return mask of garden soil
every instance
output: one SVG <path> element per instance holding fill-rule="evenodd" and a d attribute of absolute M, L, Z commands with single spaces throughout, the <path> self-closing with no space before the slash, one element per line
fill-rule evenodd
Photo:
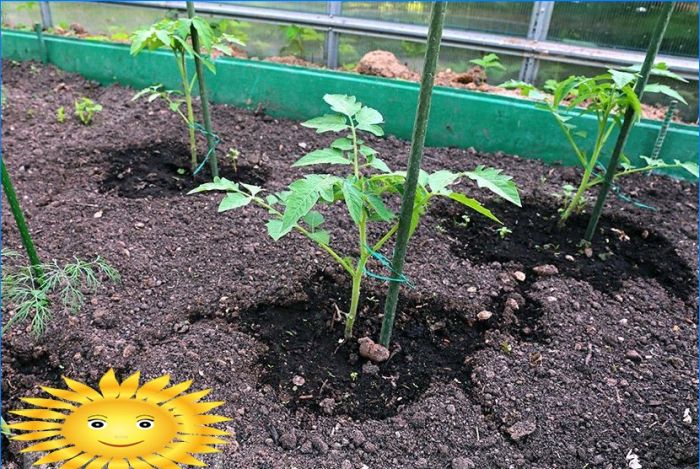
<path fill-rule="evenodd" d="M 122 378 L 138 370 L 146 380 L 167 373 L 176 381 L 194 379 L 195 389 L 212 388 L 211 399 L 227 402 L 218 411 L 233 420 L 220 426 L 236 435 L 220 452 L 202 458 L 214 468 L 626 468 L 635 454 L 643 468 L 697 468 L 697 186 L 658 176 L 636 176 L 621 183 L 622 192 L 655 208 L 646 210 L 611 196 L 591 251 L 576 247 L 585 227 L 586 215 L 574 217 L 564 229 L 555 228 L 561 186 L 576 183 L 580 171 L 501 154 L 482 154 L 472 150 L 427 148 L 423 168 L 465 170 L 481 164 L 502 168 L 521 188 L 523 209 L 499 201 L 467 180 L 459 188 L 483 201 L 513 232 L 502 237 L 496 225 L 448 201 L 432 204 L 411 241 L 405 272 L 416 288 L 403 288 L 390 360 L 376 366 L 359 357 L 356 340 L 342 342 L 342 313 L 348 307 L 350 280 L 317 246 L 295 233 L 276 243 L 265 234 L 266 211 L 252 206 L 218 215 L 219 194 L 185 195 L 199 183 L 187 177 L 187 132 L 178 118 L 161 103 L 130 102 L 135 91 L 117 86 L 101 87 L 78 76 L 36 64 L 3 62 L 4 113 L 2 151 L 43 260 L 103 257 L 122 273 L 122 283 L 103 285 L 74 316 L 57 305 L 46 335 L 34 338 L 23 324 L 3 336 L 3 415 L 21 406 L 20 397 L 43 395 L 40 386 L 62 387 L 62 374 L 93 386 L 110 367 Z M 331 142 L 333 135 L 317 135 L 297 123 L 217 104 L 213 109 L 214 128 L 221 137 L 218 153 L 225 176 L 277 191 L 304 173 L 290 164 L 306 152 Z M 377 338 L 386 284 L 366 277 L 355 335 Z M 335 249 L 356 255 L 354 227 L 341 204 L 323 210 Z M 393 138 L 366 138 L 395 169 L 403 168 L 410 144 Z M 90 126 L 83 126 L 71 114 L 74 98 L 87 96 L 105 107 Z M 35 455 L 20 455 L 23 444 L 3 440 L 4 468 L 20 468 Z M 21 243 L 7 206 L 3 206 L 2 245 L 20 251 Z M 225 155 L 231 147 L 240 151 L 236 173 Z M 59 105 L 67 108 L 68 121 L 59 124 L 54 116 Z M 369 267 L 374 273 L 388 275 L 375 260 Z M 15 312 L 5 304 L 4 322 Z M 372 240 L 382 234 L 373 227 Z"/>

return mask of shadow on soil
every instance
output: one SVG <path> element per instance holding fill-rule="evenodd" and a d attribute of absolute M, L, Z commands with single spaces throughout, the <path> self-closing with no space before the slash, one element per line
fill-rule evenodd
<path fill-rule="evenodd" d="M 588 222 L 588 216 L 573 216 L 563 229 L 557 228 L 558 214 L 555 207 L 525 205 L 521 208 L 506 204 L 496 206 L 494 212 L 512 232 L 503 238 L 495 231 L 500 227 L 485 218 L 448 205 L 436 206 L 436 216 L 443 220 L 442 225 L 453 242 L 451 248 L 454 254 L 477 264 L 485 264 L 497 261 L 503 263 L 512 262 L 520 264 L 526 269 L 543 264 L 556 265 L 560 275 L 588 282 L 594 289 L 610 294 L 620 290 L 625 280 L 636 278 L 655 279 L 671 294 L 685 301 L 696 295 L 696 279 L 694 271 L 677 255 L 672 245 L 668 240 L 654 232 L 653 227 L 639 227 L 624 220 L 603 216 L 600 221 L 598 234 L 594 240 L 592 257 L 587 257 L 581 253 L 578 244 L 582 238 Z M 469 220 L 465 227 L 463 215 L 469 215 Z M 534 274 L 530 270 L 528 278 Z"/>
<path fill-rule="evenodd" d="M 127 198 L 163 197 L 186 194 L 190 190 L 209 180 L 209 169 L 207 165 L 193 178 L 190 173 L 190 155 L 188 147 L 178 142 L 165 142 L 157 145 L 105 151 L 105 158 L 109 166 L 99 188 L 102 193 L 113 191 L 119 196 Z M 234 181 L 263 186 L 269 175 L 269 170 L 259 166 L 248 166 L 244 161 L 240 161 L 236 171 L 228 164 L 219 163 L 221 176 Z M 200 151 L 199 159 L 203 158 L 205 153 Z"/>
<path fill-rule="evenodd" d="M 301 407 L 320 413 L 344 414 L 358 420 L 387 418 L 397 414 L 403 406 L 415 401 L 426 391 L 432 379 L 456 380 L 469 389 L 471 370 L 467 358 L 482 346 L 486 326 L 477 324 L 462 311 L 445 311 L 438 302 L 415 303 L 402 298 L 392 341 L 392 358 L 374 368 L 357 355 L 358 347 L 355 339 L 342 343 L 343 325 L 336 309 L 345 310 L 349 289 L 339 287 L 329 278 L 318 274 L 306 287 L 309 298 L 318 299 L 312 304 L 264 305 L 241 315 L 243 328 L 268 346 L 270 350 L 260 359 L 263 372 L 261 383 L 271 385 L 291 410 Z M 370 297 L 364 301 L 355 328 L 355 337 L 367 336 L 377 340 L 381 325 L 379 316 L 384 300 Z"/>

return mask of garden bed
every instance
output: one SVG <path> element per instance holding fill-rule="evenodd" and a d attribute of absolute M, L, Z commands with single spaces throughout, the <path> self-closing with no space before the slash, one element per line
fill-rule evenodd
<path fill-rule="evenodd" d="M 216 195 L 184 196 L 196 184 L 178 171 L 188 162 L 187 138 L 177 117 L 158 103 L 129 102 L 134 91 L 117 86 L 104 87 L 49 66 L 3 62 L 4 110 L 3 151 L 43 259 L 103 256 L 122 272 L 123 284 L 104 288 L 77 316 L 58 311 L 45 336 L 36 340 L 19 328 L 10 331 L 3 340 L 3 414 L 19 405 L 18 397 L 40 393 L 39 385 L 58 386 L 61 374 L 93 385 L 110 366 L 121 376 L 137 370 L 150 378 L 169 372 L 177 380 L 194 378 L 196 388 L 212 387 L 214 399 L 227 401 L 220 413 L 231 416 L 236 442 L 206 460 L 224 467 L 440 467 L 625 468 L 628 451 L 638 455 L 644 468 L 694 467 L 697 463 L 697 299 L 697 186 L 660 176 L 634 176 L 622 183 L 624 191 L 658 210 L 645 210 L 611 197 L 591 257 L 575 248 L 587 220 L 575 217 L 562 232 L 554 228 L 560 186 L 577 181 L 577 170 L 500 154 L 483 154 L 461 149 L 426 149 L 424 168 L 463 170 L 485 164 L 505 169 L 522 189 L 523 210 L 486 200 L 513 233 L 502 240 L 493 225 L 446 202 L 433 205 L 412 240 L 405 272 L 417 288 L 403 290 L 391 360 L 374 368 L 358 357 L 356 343 L 338 344 L 343 330 L 337 312 L 347 310 L 349 279 L 314 245 L 295 234 L 273 243 L 255 206 L 219 216 Z M 212 108 L 224 175 L 278 191 L 302 172 L 290 166 L 302 153 L 330 141 L 293 122 L 217 104 Z M 377 336 L 386 285 L 367 278 L 355 336 Z M 70 109 L 79 96 L 88 96 L 105 107 L 89 128 L 70 117 L 61 125 L 53 117 L 59 105 Z M 409 144 L 392 137 L 370 141 L 391 167 L 403 167 Z M 326 217 L 336 245 L 351 249 L 354 229 L 346 217 Z M 3 245 L 19 249 L 18 235 L 4 207 Z M 19 443 L 4 446 L 3 467 L 20 467 Z M 223 155 L 231 146 L 241 151 L 237 176 Z M 476 319 L 481 310 L 493 313 L 486 322 Z M 686 408 L 693 422 L 683 423 Z"/>

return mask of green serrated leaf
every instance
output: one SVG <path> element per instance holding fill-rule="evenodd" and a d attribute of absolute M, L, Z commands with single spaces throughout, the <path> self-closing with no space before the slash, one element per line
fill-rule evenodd
<path fill-rule="evenodd" d="M 328 231 L 324 230 L 320 230 L 312 233 L 310 233 L 310 238 L 314 240 L 316 242 L 323 245 L 329 245 L 330 241 L 330 235 Z"/>
<path fill-rule="evenodd" d="M 697 163 L 693 162 L 681 162 L 678 160 L 674 160 L 674 163 L 678 165 L 683 168 L 696 178 L 699 178 L 699 168 Z"/>
<path fill-rule="evenodd" d="M 381 124 L 384 122 L 383 117 L 377 110 L 364 106 L 360 110 L 355 116 L 358 126 L 365 126 Z"/>
<path fill-rule="evenodd" d="M 305 166 L 319 164 L 338 164 L 349 165 L 353 163 L 345 157 L 343 152 L 334 148 L 325 148 L 323 149 L 316 150 L 309 153 L 295 162 L 292 166 L 295 167 Z"/>
<path fill-rule="evenodd" d="M 621 89 L 633 82 L 637 79 L 637 75 L 634 73 L 625 72 L 612 69 L 608 70 L 612 80 L 615 84 L 618 89 Z"/>
<path fill-rule="evenodd" d="M 446 188 L 457 181 L 462 175 L 459 173 L 453 173 L 447 170 L 439 170 L 429 175 L 428 181 L 428 185 L 433 193 L 444 195 L 449 192 Z"/>
<path fill-rule="evenodd" d="M 321 192 L 330 187 L 340 179 L 335 176 L 311 174 L 306 176 L 302 179 L 295 181 L 289 185 L 290 193 L 285 201 L 285 210 L 282 219 L 282 224 L 280 231 L 284 233 L 292 229 L 302 217 L 308 213 L 318 201 Z"/>
<path fill-rule="evenodd" d="M 502 174 L 502 170 L 494 168 L 487 168 L 480 164 L 475 170 L 464 172 L 464 175 L 477 182 L 478 187 L 488 189 L 497 195 L 514 204 L 520 207 L 521 203 L 517 187 L 510 176 Z"/>
<path fill-rule="evenodd" d="M 384 173 L 391 173 L 391 169 L 389 167 L 384 161 L 380 159 L 375 157 L 369 163 L 370 166 Z"/>
<path fill-rule="evenodd" d="M 239 192 L 230 192 L 225 195 L 220 204 L 218 208 L 218 212 L 223 212 L 248 205 L 251 201 L 252 197 L 246 195 Z"/>
<path fill-rule="evenodd" d="M 323 98 L 325 102 L 329 104 L 332 110 L 341 114 L 351 117 L 358 113 L 362 107 L 361 103 L 357 102 L 354 96 L 335 94 L 326 94 Z"/>
<path fill-rule="evenodd" d="M 353 144 L 352 142 L 349 138 L 343 137 L 333 141 L 331 144 L 331 147 L 342 151 L 348 151 L 353 150 Z"/>
<path fill-rule="evenodd" d="M 352 220 L 357 224 L 359 224 L 362 217 L 363 203 L 363 196 L 362 192 L 349 181 L 345 180 L 342 185 L 342 192 Z"/>
<path fill-rule="evenodd" d="M 272 219 L 267 222 L 266 227 L 267 225 L 268 234 L 276 241 L 278 240 L 290 232 L 292 228 L 282 231 L 282 220 L 276 219 Z"/>
<path fill-rule="evenodd" d="M 380 137 L 384 135 L 384 131 L 383 130 L 379 125 L 373 124 L 361 124 L 356 127 L 359 130 L 361 130 L 369 132 L 375 135 Z"/>
<path fill-rule="evenodd" d="M 279 200 L 275 195 L 271 194 L 270 194 L 268 195 L 267 195 L 265 200 L 268 205 L 273 206 L 279 202 Z"/>
<path fill-rule="evenodd" d="M 216 179 L 212 182 L 202 184 L 196 188 L 188 192 L 188 195 L 201 192 L 210 191 L 238 191 L 239 189 L 238 184 L 225 178 Z"/>
<path fill-rule="evenodd" d="M 247 189 L 253 197 L 259 193 L 263 190 L 261 187 L 244 183 L 240 183 L 240 185 Z"/>
<path fill-rule="evenodd" d="M 383 221 L 390 221 L 394 219 L 395 215 L 391 210 L 387 208 L 381 198 L 375 195 L 367 195 L 366 198 L 368 204 L 374 211 L 378 218 Z"/>
<path fill-rule="evenodd" d="M 479 202 L 475 199 L 470 198 L 460 193 L 452 193 L 447 197 L 464 205 L 477 212 L 502 225 L 502 222 L 498 218 L 494 216 L 492 212 L 485 207 Z"/>
<path fill-rule="evenodd" d="M 317 134 L 331 131 L 334 132 L 340 132 L 350 127 L 347 124 L 347 118 L 341 115 L 335 114 L 326 114 L 326 115 L 308 120 L 300 124 L 305 127 L 316 129 Z"/>
<path fill-rule="evenodd" d="M 647 84 L 644 90 L 647 93 L 658 93 L 663 94 L 679 101 L 687 105 L 687 101 L 675 90 L 666 85 L 655 83 L 653 84 Z"/>
<path fill-rule="evenodd" d="M 303 217 L 302 216 L 302 220 L 309 226 L 309 228 L 313 231 L 318 227 L 324 222 L 324 217 L 320 212 L 312 210 Z"/>

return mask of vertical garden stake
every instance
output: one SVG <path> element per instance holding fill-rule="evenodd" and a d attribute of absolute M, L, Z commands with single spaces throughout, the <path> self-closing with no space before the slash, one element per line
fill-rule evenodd
<path fill-rule="evenodd" d="M 33 269 L 34 274 L 39 286 L 43 280 L 44 273 L 41 266 L 42 265 L 37 253 L 22 211 L 8 173 L 3 159 L 1 162 L 1 174 L 2 186 L 8 201 L 12 213 L 20 233 L 22 241 Z"/>
<path fill-rule="evenodd" d="M 219 176 L 217 160 L 215 150 L 215 144 L 212 131 L 211 118 L 209 107 L 208 95 L 202 63 L 198 55 L 200 52 L 200 46 L 198 34 L 193 24 L 191 27 L 191 36 L 193 49 L 196 53 L 194 57 L 197 78 L 200 94 L 201 105 L 206 135 L 209 162 L 212 178 L 215 178 Z M 195 14 L 194 3 L 191 1 L 187 1 L 187 12 L 190 19 L 194 18 Z"/>
<path fill-rule="evenodd" d="M 403 270 L 410 229 L 417 184 L 428 123 L 434 78 L 439 52 L 446 7 L 446 2 L 435 2 L 432 9 L 423 71 L 421 80 L 419 97 L 412 137 L 412 141 L 400 214 L 396 242 L 392 262 L 392 269 L 395 274 L 400 277 Z M 400 282 L 391 282 L 385 304 L 384 315 L 380 336 L 380 343 L 387 348 L 391 338 L 400 287 Z"/>
<path fill-rule="evenodd" d="M 633 107 L 629 106 L 625 113 L 623 122 L 610 160 L 607 167 L 603 182 L 583 239 L 589 244 L 592 240 L 606 199 L 616 172 L 620 158 L 636 116 Z M 666 2 L 661 7 L 661 14 L 658 20 L 648 47 L 644 62 L 634 89 L 635 93 L 641 101 L 647 82 L 662 40 L 670 20 L 675 2 Z"/>
<path fill-rule="evenodd" d="M 39 45 L 39 49 L 41 61 L 44 65 L 48 63 L 48 52 L 46 44 L 43 34 L 42 24 L 36 23 L 34 26 L 34 30 L 37 36 L 37 40 Z"/>

